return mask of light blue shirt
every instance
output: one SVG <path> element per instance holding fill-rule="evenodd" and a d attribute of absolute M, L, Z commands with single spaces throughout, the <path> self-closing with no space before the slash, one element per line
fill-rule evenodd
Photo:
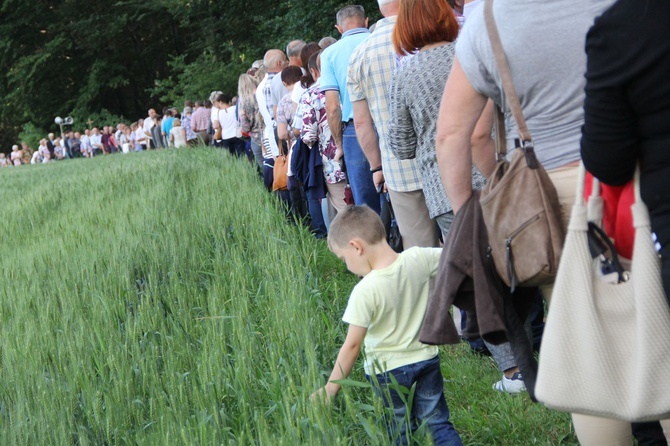
<path fill-rule="evenodd" d="M 342 108 L 342 121 L 346 122 L 353 119 L 353 110 L 347 88 L 347 72 L 351 55 L 359 44 L 366 40 L 370 34 L 368 28 L 356 28 L 347 31 L 343 34 L 341 39 L 324 50 L 321 56 L 321 73 L 320 82 L 322 91 L 339 91 Z"/>
<path fill-rule="evenodd" d="M 162 132 L 166 134 L 167 135 L 169 135 L 171 130 L 173 126 L 173 122 L 174 118 L 172 117 L 167 117 L 163 119 L 162 124 Z"/>

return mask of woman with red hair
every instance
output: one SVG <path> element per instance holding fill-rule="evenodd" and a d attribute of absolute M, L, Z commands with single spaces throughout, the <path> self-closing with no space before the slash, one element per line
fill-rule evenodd
<path fill-rule="evenodd" d="M 459 28 L 454 12 L 446 0 L 405 0 L 400 3 L 396 25 L 393 32 L 393 43 L 399 56 L 399 65 L 392 78 L 389 93 L 390 117 L 389 133 L 390 147 L 399 159 L 417 159 L 419 165 L 426 202 L 431 218 L 435 220 L 445 235 L 448 231 L 453 215 L 449 201 L 445 194 L 438 169 L 435 149 L 436 125 L 440 102 L 440 96 L 450 72 L 454 56 L 454 41 L 458 34 Z M 484 178 L 477 173 L 476 184 L 483 184 Z"/>
<path fill-rule="evenodd" d="M 390 116 L 389 135 L 390 147 L 399 159 L 417 159 L 419 166 L 425 199 L 430 215 L 439 226 L 445 237 L 454 218 L 452 206 L 445 192 L 437 163 L 436 144 L 437 122 L 441 99 L 441 95 L 450 73 L 455 54 L 454 42 L 459 32 L 459 26 L 454 13 L 447 0 L 405 0 L 400 2 L 399 12 L 393 35 L 394 46 L 401 59 L 391 81 L 389 94 Z M 503 374 L 501 380 L 494 384 L 492 388 L 505 393 L 519 393 L 527 390 L 509 343 L 498 345 L 485 343 Z M 481 189 L 485 183 L 485 177 L 472 165 L 472 189 Z M 490 135 L 490 120 L 486 134 Z"/>

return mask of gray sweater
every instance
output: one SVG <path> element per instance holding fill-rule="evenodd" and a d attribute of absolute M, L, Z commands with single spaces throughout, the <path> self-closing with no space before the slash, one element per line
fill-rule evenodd
<path fill-rule="evenodd" d="M 431 219 L 451 211 L 452 207 L 444 191 L 437 163 L 436 150 L 436 125 L 443 91 L 452 66 L 454 55 L 454 44 L 446 44 L 416 54 L 407 58 L 406 62 L 393 73 L 389 93 L 390 121 L 389 132 L 389 145 L 396 156 L 400 159 L 411 159 L 416 157 L 421 171 L 423 190 Z M 477 190 L 483 187 L 485 179 L 473 165 L 473 189 Z"/>

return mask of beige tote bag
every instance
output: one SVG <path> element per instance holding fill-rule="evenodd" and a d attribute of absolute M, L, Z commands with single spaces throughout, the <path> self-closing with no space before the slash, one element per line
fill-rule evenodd
<path fill-rule="evenodd" d="M 550 408 L 562 411 L 633 421 L 657 420 L 670 417 L 670 309 L 663 290 L 660 271 L 660 261 L 652 236 L 648 211 L 640 196 L 638 167 L 635 178 L 635 203 L 632 207 L 635 230 L 633 258 L 629 273 L 603 275 L 603 269 L 612 266 L 602 260 L 612 254 L 592 258 L 588 243 L 589 219 L 583 197 L 585 172 L 582 165 L 575 205 L 573 209 L 546 323 L 540 355 L 536 392 L 537 399 Z M 596 199 L 590 219 L 599 222 L 602 218 L 602 204 Z"/>

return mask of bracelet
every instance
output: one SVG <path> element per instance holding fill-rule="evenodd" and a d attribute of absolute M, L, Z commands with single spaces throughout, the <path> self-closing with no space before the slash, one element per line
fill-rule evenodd
<path fill-rule="evenodd" d="M 370 171 L 371 173 L 375 173 L 381 171 L 382 171 L 382 166 L 379 166 L 379 167 L 372 169 L 370 169 Z"/>

